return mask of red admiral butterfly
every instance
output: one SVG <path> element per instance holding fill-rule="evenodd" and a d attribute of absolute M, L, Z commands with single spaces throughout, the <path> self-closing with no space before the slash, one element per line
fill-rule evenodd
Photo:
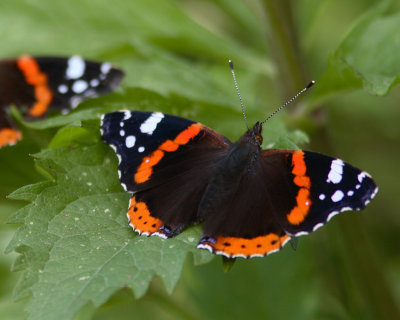
<path fill-rule="evenodd" d="M 12 104 L 16 105 L 22 112 L 26 120 L 31 120 L 41 118 L 51 109 L 65 113 L 76 106 L 85 99 L 109 93 L 120 83 L 123 77 L 123 72 L 115 68 L 109 63 L 101 63 L 83 60 L 79 55 L 68 58 L 42 57 L 37 58 L 26 56 L 20 58 L 0 61 L 0 147 L 14 144 L 23 137 L 7 113 L 7 107 Z"/>
<path fill-rule="evenodd" d="M 119 160 L 119 175 L 121 183 L 125 190 L 133 193 L 127 214 L 131 227 L 140 234 L 165 238 L 174 237 L 189 226 L 203 222 L 203 234 L 197 246 L 230 258 L 263 256 L 280 250 L 291 238 L 307 234 L 318 229 L 340 212 L 363 209 L 376 194 L 378 189 L 369 174 L 354 167 L 339 159 L 308 151 L 283 149 L 262 150 L 262 123 L 258 122 L 235 143 L 204 125 L 190 120 L 157 112 L 121 111 L 103 115 L 101 122 L 101 138 L 114 149 Z"/>

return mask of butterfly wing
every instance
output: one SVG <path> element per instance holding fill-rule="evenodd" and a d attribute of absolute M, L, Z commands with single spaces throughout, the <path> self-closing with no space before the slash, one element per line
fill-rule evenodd
<path fill-rule="evenodd" d="M 107 94 L 115 90 L 124 77 L 124 73 L 119 69 L 113 66 L 108 62 L 98 62 L 85 60 L 78 56 L 73 56 L 68 59 L 62 58 L 47 57 L 35 59 L 40 69 L 48 78 L 48 86 L 53 94 L 53 98 L 50 104 L 50 108 L 56 109 L 65 112 L 71 108 L 75 108 L 79 103 L 87 99 Z"/>
<path fill-rule="evenodd" d="M 293 236 L 300 236 L 316 230 L 336 214 L 348 210 L 360 210 L 373 198 L 377 191 L 376 185 L 368 174 L 340 160 L 316 153 L 298 150 L 263 150 L 253 169 L 234 183 L 230 183 L 228 194 L 223 203 L 213 208 L 204 224 L 203 237 L 197 246 L 228 257 L 246 257 L 263 256 L 279 250 Z"/>
<path fill-rule="evenodd" d="M 346 211 L 363 209 L 377 193 L 378 189 L 375 183 L 369 174 L 339 159 L 313 152 L 297 150 L 264 150 L 262 154 L 264 165 L 270 173 L 274 167 L 279 176 L 274 177 L 275 182 L 269 193 L 269 197 L 282 200 L 275 202 L 275 216 L 286 232 L 294 236 L 304 235 L 316 230 L 330 220 L 334 215 Z"/>
<path fill-rule="evenodd" d="M 0 107 L 0 148 L 7 145 L 13 145 L 18 142 L 21 138 L 22 134 L 16 127 L 7 113 L 5 108 Z"/>
<path fill-rule="evenodd" d="M 128 214 L 129 221 L 134 230 L 142 234 L 169 237 L 176 235 L 189 225 L 199 221 L 197 210 L 202 195 L 220 159 L 225 156 L 231 143 L 227 138 L 198 123 L 182 118 L 157 112 L 123 111 L 103 115 L 101 128 L 103 140 L 114 148 L 119 159 L 119 174 L 121 183 L 126 190 L 134 193 L 131 199 Z"/>
<path fill-rule="evenodd" d="M 21 138 L 21 133 L 16 129 L 15 125 L 7 113 L 8 106 L 12 104 L 17 106 L 26 120 L 31 120 L 45 116 L 49 110 L 57 110 L 65 112 L 75 107 L 85 99 L 109 93 L 120 83 L 123 77 L 123 72 L 113 67 L 108 63 L 101 63 L 84 60 L 77 56 L 66 58 L 45 57 L 41 58 L 35 58 L 28 56 L 24 56 L 17 59 L 5 60 L 0 61 L 0 147 L 14 143 Z"/>

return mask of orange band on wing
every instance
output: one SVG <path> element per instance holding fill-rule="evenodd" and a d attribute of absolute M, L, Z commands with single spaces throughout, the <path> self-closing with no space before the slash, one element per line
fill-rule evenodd
<path fill-rule="evenodd" d="M 145 202 L 136 202 L 136 198 L 137 197 L 133 196 L 130 201 L 130 207 L 127 214 L 129 219 L 130 225 L 137 231 L 141 234 L 150 235 L 158 231 L 158 230 L 163 224 L 161 220 L 157 218 L 151 216 L 150 212 Z"/>
<path fill-rule="evenodd" d="M 296 150 L 292 155 L 292 166 L 293 166 L 292 170 L 292 174 L 293 174 L 296 176 L 305 176 L 306 172 L 306 165 L 304 159 L 304 152 L 300 150 Z"/>
<path fill-rule="evenodd" d="M 136 183 L 142 183 L 148 180 L 150 177 L 153 171 L 152 167 L 156 165 L 163 157 L 164 156 L 164 152 L 158 149 L 148 156 L 143 158 L 142 162 L 138 168 L 138 169 L 134 177 Z"/>
<path fill-rule="evenodd" d="M 36 60 L 29 56 L 21 56 L 17 61 L 17 66 L 23 73 L 27 82 L 34 87 L 34 91 L 36 102 L 30 107 L 29 112 L 30 115 L 36 117 L 42 116 L 47 110 L 52 100 L 53 95 L 50 89 L 47 84 L 47 78 L 46 74 L 42 73 Z"/>
<path fill-rule="evenodd" d="M 171 140 L 167 140 L 159 147 L 159 151 L 160 150 L 168 152 L 172 152 L 176 151 L 179 147 L 179 145 L 175 143 L 175 142 Z"/>
<path fill-rule="evenodd" d="M 232 257 L 243 256 L 247 258 L 254 256 L 264 256 L 270 253 L 280 250 L 286 242 L 290 239 L 289 235 L 280 236 L 274 233 L 268 233 L 270 234 L 249 239 L 245 238 L 231 237 L 218 237 L 216 244 L 208 243 L 206 244 L 210 245 L 215 253 L 222 253 L 228 257 Z"/>
<path fill-rule="evenodd" d="M 288 222 L 294 225 L 298 225 L 303 222 L 308 214 L 310 207 L 312 203 L 310 199 L 310 192 L 311 182 L 310 178 L 306 174 L 306 166 L 304 158 L 304 152 L 300 150 L 295 150 L 292 156 L 292 174 L 295 175 L 293 181 L 299 188 L 296 198 L 296 205 L 287 216 Z"/>
<path fill-rule="evenodd" d="M 10 128 L 2 128 L 4 129 L 0 129 L 0 147 L 2 147 L 6 145 L 12 145 L 14 144 L 22 138 L 22 136 L 21 131 Z"/>
<path fill-rule="evenodd" d="M 203 127 L 200 123 L 194 123 L 186 129 L 179 134 L 174 140 L 168 140 L 163 143 L 160 147 L 148 156 L 144 157 L 136 172 L 134 176 L 134 180 L 137 184 L 145 182 L 149 180 L 153 172 L 153 167 L 161 161 L 165 154 L 165 152 L 173 152 L 177 150 L 179 146 L 187 144 L 188 142 L 199 134 Z"/>
<path fill-rule="evenodd" d="M 190 140 L 199 134 L 203 127 L 202 125 L 198 123 L 195 123 L 193 124 L 183 131 L 174 139 L 174 143 L 178 144 L 179 145 L 183 145 L 187 144 Z"/>

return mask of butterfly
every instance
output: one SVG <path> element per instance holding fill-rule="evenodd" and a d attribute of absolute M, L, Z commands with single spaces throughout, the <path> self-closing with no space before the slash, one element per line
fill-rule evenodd
<path fill-rule="evenodd" d="M 9 113 L 9 105 L 15 105 L 23 115 L 25 120 L 31 120 L 40 119 L 46 116 L 50 110 L 57 110 L 65 113 L 74 108 L 81 102 L 86 99 L 110 93 L 118 86 L 124 76 L 123 72 L 107 62 L 102 63 L 85 60 L 78 56 L 72 56 L 68 58 L 56 57 L 33 57 L 25 55 L 18 58 L 0 61 L 0 148 L 9 145 L 13 145 L 22 138 L 22 134 L 13 121 Z"/>
<path fill-rule="evenodd" d="M 114 149 L 119 161 L 119 179 L 124 189 L 132 194 L 127 215 L 131 227 L 141 235 L 169 238 L 176 236 L 188 227 L 203 222 L 202 235 L 197 247 L 230 258 L 242 258 L 261 257 L 278 251 L 292 238 L 311 233 L 325 224 L 334 216 L 345 211 L 363 209 L 377 193 L 378 188 L 368 173 L 356 168 L 340 159 L 309 151 L 284 149 L 262 149 L 262 126 L 270 117 L 248 129 L 239 140 L 233 143 L 228 138 L 198 122 L 159 112 L 126 111 L 104 114 L 101 119 L 101 138 Z M 277 110 L 274 114 L 311 86 L 313 82 Z"/>

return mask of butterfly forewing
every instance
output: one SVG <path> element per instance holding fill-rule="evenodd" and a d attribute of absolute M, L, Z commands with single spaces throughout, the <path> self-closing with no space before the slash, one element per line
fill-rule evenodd
<path fill-rule="evenodd" d="M 289 234 L 297 236 L 309 233 L 316 230 L 328 221 L 335 215 L 343 211 L 363 209 L 376 194 L 377 188 L 369 174 L 356 168 L 341 160 L 317 153 L 299 150 L 265 150 L 262 154 L 265 167 L 272 185 L 268 194 L 273 199 L 280 199 L 280 201 L 274 201 L 275 207 L 274 214 L 282 226 Z"/>
<path fill-rule="evenodd" d="M 182 231 L 184 227 L 199 221 L 197 213 L 197 208 L 205 188 L 212 175 L 219 160 L 224 157 L 230 144 L 229 140 L 201 124 L 178 117 L 158 113 L 122 111 L 107 114 L 103 117 L 101 127 L 103 140 L 115 149 L 120 162 L 119 167 L 120 181 L 126 190 L 134 193 L 131 201 L 128 217 L 133 228 L 140 233 L 163 236 L 172 236 Z"/>

